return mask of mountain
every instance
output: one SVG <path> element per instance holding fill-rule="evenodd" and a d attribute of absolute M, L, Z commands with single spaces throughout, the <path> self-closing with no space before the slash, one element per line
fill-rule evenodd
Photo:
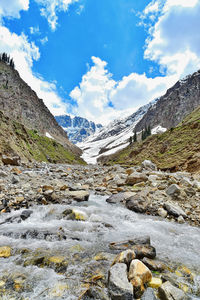
<path fill-rule="evenodd" d="M 102 124 L 96 124 L 93 122 L 81 117 L 77 116 L 73 117 L 73 118 L 68 115 L 63 115 L 59 116 L 54 117 L 58 123 L 67 133 L 68 137 L 71 142 L 75 144 L 79 142 L 81 142 L 89 136 L 95 133 L 98 129 L 102 128 Z"/>
<path fill-rule="evenodd" d="M 144 106 L 139 109 L 134 113 L 128 117 L 115 120 L 108 125 L 102 128 L 97 132 L 82 142 L 77 144 L 83 151 L 82 158 L 89 163 L 96 163 L 98 158 L 103 155 L 109 155 L 126 147 L 129 145 L 129 138 L 133 135 L 133 131 L 135 126 L 138 122 L 144 115 L 146 113 L 150 106 L 154 104 L 157 100 Z"/>
<path fill-rule="evenodd" d="M 110 156 L 100 158 L 101 163 L 108 164 L 106 165 L 120 164 L 128 166 L 140 165 L 146 159 L 153 161 L 161 170 L 179 171 L 198 172 L 200 171 L 200 107 L 199 107 L 188 115 L 177 127 L 169 129 L 164 133 L 150 136 L 142 142 L 133 143 L 126 148 Z"/>
<path fill-rule="evenodd" d="M 138 132 L 145 128 L 145 126 L 149 126 L 153 128 L 160 126 L 164 128 L 171 128 L 177 126 L 183 119 L 186 115 L 190 113 L 200 105 L 200 70 L 193 74 L 188 76 L 184 79 L 177 82 L 172 88 L 168 89 L 165 95 L 159 98 L 159 99 L 155 104 L 151 106 L 147 112 L 143 117 L 137 124 L 135 130 Z"/>
<path fill-rule="evenodd" d="M 77 145 L 84 151 L 82 157 L 88 162 L 95 163 L 98 158 L 99 162 L 103 156 L 110 155 L 118 151 L 123 149 L 129 145 L 129 140 L 130 136 L 133 136 L 133 132 L 136 131 L 140 139 L 141 131 L 149 126 L 154 134 L 165 131 L 170 128 L 173 128 L 181 122 L 186 115 L 190 113 L 200 105 L 200 71 L 198 71 L 193 74 L 188 76 L 184 79 L 179 81 L 171 88 L 167 90 L 166 94 L 145 106 L 140 108 L 136 113 L 125 119 L 116 121 L 104 128 L 96 135 L 92 136 L 83 143 Z M 103 157 L 101 161 L 105 161 Z"/>
<path fill-rule="evenodd" d="M 6 135 L 11 148 L 13 140 L 13 136 L 15 136 L 15 131 L 12 136 L 11 129 L 15 121 L 17 127 L 24 128 L 24 130 L 31 130 L 35 135 L 54 141 L 55 145 L 61 144 L 70 155 L 77 158 L 81 155 L 81 150 L 70 142 L 69 141 L 66 133 L 58 124 L 53 116 L 44 104 L 42 100 L 38 98 L 36 94 L 20 77 L 18 72 L 4 62 L 0 60 L 0 100 L 1 122 L 1 128 L 5 127 L 3 132 L 1 132 L 0 143 L 2 143 L 2 134 L 5 134 L 7 129 L 10 135 Z M 2 144 L 1 145 L 2 150 L 6 150 Z M 42 150 L 44 153 L 45 149 Z"/>

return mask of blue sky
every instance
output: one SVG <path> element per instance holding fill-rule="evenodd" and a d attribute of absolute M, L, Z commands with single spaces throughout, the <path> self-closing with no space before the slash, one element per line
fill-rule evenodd
<path fill-rule="evenodd" d="M 8 51 L 14 58 L 17 69 L 22 77 L 38 93 L 54 115 L 68 113 L 82 116 L 94 121 L 105 124 L 117 117 L 121 117 L 131 113 L 140 106 L 163 94 L 178 79 L 200 68 L 200 45 L 198 29 L 200 24 L 200 4 L 198 0 L 169 0 L 165 1 L 159 0 L 29 0 L 2 0 L 0 4 L 0 51 Z"/>

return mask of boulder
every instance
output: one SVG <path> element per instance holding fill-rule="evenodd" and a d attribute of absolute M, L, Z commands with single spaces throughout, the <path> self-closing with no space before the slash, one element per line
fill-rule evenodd
<path fill-rule="evenodd" d="M 169 196 L 174 197 L 178 197 L 176 196 L 180 195 L 181 191 L 180 187 L 176 184 L 172 184 L 167 188 L 166 192 Z"/>
<path fill-rule="evenodd" d="M 150 270 L 154 271 L 158 271 L 160 272 L 165 270 L 166 269 L 166 265 L 162 262 L 157 260 L 153 260 L 146 257 L 142 259 L 142 261 Z"/>
<path fill-rule="evenodd" d="M 170 215 L 174 215 L 172 216 L 177 217 L 181 216 L 185 218 L 187 217 L 187 216 L 183 210 L 176 204 L 170 202 L 166 202 L 164 205 L 164 207 Z"/>
<path fill-rule="evenodd" d="M 88 191 L 82 190 L 78 191 L 71 191 L 67 193 L 67 196 L 71 197 L 78 202 L 87 201 L 88 201 L 89 197 L 89 195 L 90 195 Z"/>
<path fill-rule="evenodd" d="M 127 178 L 125 183 L 129 185 L 133 185 L 141 182 L 145 182 L 149 179 L 148 178 L 145 174 L 137 172 L 133 172 L 135 173 L 130 174 Z"/>
<path fill-rule="evenodd" d="M 134 195 L 136 194 L 132 192 L 121 192 L 116 194 L 111 195 L 107 200 L 106 198 L 106 202 L 110 203 L 115 204 L 122 202 Z"/>
<path fill-rule="evenodd" d="M 155 277 L 154 276 L 148 284 L 149 287 L 153 288 L 157 288 L 158 289 L 162 284 L 162 279 Z"/>
<path fill-rule="evenodd" d="M 142 294 L 141 300 L 157 300 L 156 295 L 155 297 L 154 290 L 151 288 L 147 288 L 143 295 Z"/>
<path fill-rule="evenodd" d="M 20 158 L 16 156 L 12 157 L 9 157 L 5 155 L 2 155 L 2 161 L 4 164 L 5 165 L 19 166 L 20 164 Z"/>
<path fill-rule="evenodd" d="M 88 218 L 87 214 L 81 211 L 72 209 L 67 209 L 61 214 L 64 215 L 65 219 L 69 220 L 84 221 Z"/>
<path fill-rule="evenodd" d="M 122 252 L 117 255 L 114 260 L 112 264 L 113 265 L 117 263 L 125 263 L 127 266 L 129 270 L 129 268 L 130 264 L 132 260 L 136 258 L 136 255 L 134 251 L 130 249 L 127 250 Z"/>
<path fill-rule="evenodd" d="M 128 281 L 127 274 L 127 268 L 126 264 L 122 263 L 117 263 L 110 268 L 108 275 L 108 288 L 110 296 L 112 300 L 133 300 L 133 288 L 132 284 Z"/>
<path fill-rule="evenodd" d="M 140 259 L 141 259 L 145 257 L 152 259 L 154 259 L 156 256 L 156 250 L 153 246 L 149 245 L 135 245 L 130 248 L 136 253 L 136 257 Z"/>
<path fill-rule="evenodd" d="M 30 217 L 30 215 L 34 212 L 31 210 L 26 210 L 22 211 L 22 212 L 20 216 L 22 220 L 25 220 Z"/>
<path fill-rule="evenodd" d="M 128 240 L 123 241 L 115 242 L 110 243 L 109 248 L 113 250 L 125 250 L 132 247 L 132 246 L 137 245 L 150 245 L 150 237 L 148 236 L 141 236 L 143 237 L 138 237 Z"/>
<path fill-rule="evenodd" d="M 145 213 L 147 208 L 148 204 L 145 198 L 141 196 L 137 195 L 131 197 L 126 200 L 126 206 L 128 209 L 138 213 Z"/>
<path fill-rule="evenodd" d="M 159 216 L 163 218 L 166 218 L 168 214 L 166 210 L 163 208 L 159 208 L 158 211 L 157 211 Z"/>
<path fill-rule="evenodd" d="M 0 257 L 6 258 L 11 256 L 11 248 L 8 246 L 3 246 L 1 247 L 0 248 Z"/>
<path fill-rule="evenodd" d="M 144 285 L 150 281 L 151 281 L 152 277 L 152 276 L 151 272 L 140 260 L 136 259 L 131 262 L 128 276 L 129 280 L 132 284 L 134 288 L 134 295 L 136 299 L 140 298 L 142 295 L 145 289 Z"/>
<path fill-rule="evenodd" d="M 142 169 L 151 170 L 157 170 L 157 166 L 153 163 L 151 162 L 153 161 L 148 160 L 144 160 L 141 165 Z"/>
<path fill-rule="evenodd" d="M 178 288 L 177 288 L 174 286 L 168 281 L 167 281 L 160 286 L 158 290 L 160 299 L 163 300 L 184 300 L 188 299 L 183 291 Z"/>

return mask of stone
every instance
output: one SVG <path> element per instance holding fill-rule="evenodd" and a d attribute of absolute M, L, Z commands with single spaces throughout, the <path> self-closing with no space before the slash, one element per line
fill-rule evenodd
<path fill-rule="evenodd" d="M 112 194 L 107 200 L 106 198 L 106 202 L 114 204 L 122 202 L 134 195 L 136 194 L 132 192 L 120 192 L 122 193 Z"/>
<path fill-rule="evenodd" d="M 148 286 L 152 288 L 157 288 L 158 289 L 162 284 L 162 280 L 160 278 L 152 277 L 151 281 L 149 283 L 148 281 Z"/>
<path fill-rule="evenodd" d="M 183 224 L 185 221 L 182 215 L 180 216 L 179 216 L 177 220 L 179 224 Z"/>
<path fill-rule="evenodd" d="M 60 273 L 64 273 L 67 269 L 68 265 L 68 261 L 66 261 L 64 257 L 60 256 L 54 256 L 52 257 L 48 257 L 50 258 L 46 259 L 45 264 L 46 265 L 51 268 L 55 270 L 56 272 Z"/>
<path fill-rule="evenodd" d="M 11 180 L 12 184 L 16 184 L 20 182 L 20 181 L 19 177 L 14 175 Z"/>
<path fill-rule="evenodd" d="M 11 248 L 8 246 L 3 246 L 1 247 L 0 248 L 0 257 L 6 258 L 11 256 Z"/>
<path fill-rule="evenodd" d="M 150 270 L 155 271 L 159 271 L 159 272 L 163 271 L 167 268 L 165 264 L 162 262 L 158 260 L 153 260 L 146 257 L 142 259 L 142 261 Z"/>
<path fill-rule="evenodd" d="M 109 248 L 113 250 L 125 250 L 132 247 L 132 246 L 137 245 L 150 245 L 150 237 L 148 236 L 141 236 L 143 237 L 138 237 L 128 240 L 116 242 L 113 242 L 109 244 Z"/>
<path fill-rule="evenodd" d="M 67 193 L 68 194 L 66 195 L 71 197 L 78 202 L 87 201 L 88 201 L 89 197 L 89 195 L 90 195 L 88 191 L 83 191 L 85 190 L 81 191 L 82 190 L 78 191 L 71 191 Z"/>
<path fill-rule="evenodd" d="M 20 216 L 22 220 L 25 220 L 30 217 L 30 215 L 34 212 L 31 210 L 26 210 L 22 211 L 22 212 Z"/>
<path fill-rule="evenodd" d="M 126 181 L 125 183 L 129 185 L 133 185 L 141 182 L 145 182 L 149 179 L 148 178 L 145 174 L 137 172 L 135 172 L 133 173 L 127 177 Z"/>
<path fill-rule="evenodd" d="M 110 300 L 110 299 L 104 292 L 101 288 L 93 287 L 91 286 L 84 292 L 85 293 L 80 296 L 82 297 L 79 297 L 79 299 L 84 300 Z"/>
<path fill-rule="evenodd" d="M 130 249 L 127 250 L 122 252 L 117 255 L 114 260 L 112 264 L 113 265 L 117 263 L 125 263 L 127 266 L 129 270 L 129 268 L 130 264 L 132 260 L 136 258 L 136 255 L 134 251 Z"/>
<path fill-rule="evenodd" d="M 156 256 L 156 250 L 153 246 L 149 245 L 135 245 L 130 248 L 136 253 L 136 257 L 139 259 L 141 259 L 145 257 L 152 259 L 154 259 Z"/>
<path fill-rule="evenodd" d="M 141 165 L 142 169 L 151 170 L 155 170 L 156 171 L 157 170 L 157 166 L 153 163 L 151 162 L 153 161 L 148 160 L 144 160 Z"/>
<path fill-rule="evenodd" d="M 142 294 L 141 300 L 157 300 L 157 298 L 154 293 L 154 290 L 153 289 L 149 287 L 150 288 L 147 288 L 143 295 Z"/>
<path fill-rule="evenodd" d="M 131 261 L 129 272 L 128 275 L 129 282 L 130 281 L 134 288 L 134 295 L 136 299 L 141 297 L 145 289 L 144 285 L 149 282 L 150 282 L 152 278 L 152 274 L 151 272 L 140 260 L 136 259 Z"/>
<path fill-rule="evenodd" d="M 1 170 L 0 171 L 0 177 L 7 177 L 8 175 L 5 171 Z"/>
<path fill-rule="evenodd" d="M 185 294 L 181 289 L 177 288 L 174 286 L 168 281 L 167 281 L 160 286 L 158 290 L 159 296 L 161 300 L 184 300 L 188 299 Z"/>
<path fill-rule="evenodd" d="M 176 196 L 180 195 L 181 191 L 180 187 L 176 184 L 171 184 L 166 191 L 167 194 L 172 197 L 178 197 Z"/>
<path fill-rule="evenodd" d="M 170 215 L 174 215 L 172 216 L 177 217 L 181 216 L 185 218 L 187 217 L 186 213 L 176 204 L 170 202 L 166 202 L 164 205 L 164 207 Z"/>
<path fill-rule="evenodd" d="M 163 218 L 166 218 L 168 214 L 166 210 L 163 208 L 159 208 L 158 211 L 158 215 Z"/>
<path fill-rule="evenodd" d="M 20 164 L 20 158 L 16 156 L 12 157 L 9 157 L 5 155 L 2 155 L 2 161 L 4 164 L 5 165 L 19 166 Z"/>
<path fill-rule="evenodd" d="M 128 281 L 127 274 L 127 268 L 126 264 L 121 263 L 117 263 L 110 268 L 108 275 L 108 289 L 110 296 L 112 300 L 133 300 L 133 288 L 132 284 Z"/>
<path fill-rule="evenodd" d="M 82 221 L 86 221 L 87 217 L 88 218 L 87 214 L 81 211 L 72 209 L 68 209 L 66 210 L 62 213 L 65 217 L 65 219 L 70 220 Z"/>
<path fill-rule="evenodd" d="M 126 206 L 128 209 L 138 213 L 145 213 L 147 208 L 148 204 L 145 198 L 141 196 L 136 195 L 131 197 L 126 200 Z"/>

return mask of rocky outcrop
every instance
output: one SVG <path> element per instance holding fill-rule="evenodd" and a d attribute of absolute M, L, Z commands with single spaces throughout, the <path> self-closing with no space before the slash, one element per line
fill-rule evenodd
<path fill-rule="evenodd" d="M 154 128 L 160 125 L 165 128 L 172 128 L 178 125 L 183 119 L 187 115 L 197 108 L 200 104 L 200 71 L 196 71 L 193 75 L 188 76 L 183 80 L 178 81 L 172 88 L 168 89 L 165 95 L 161 97 L 158 101 L 149 108 L 147 112 L 143 117 L 136 125 L 135 130 L 138 132 L 150 125 L 151 128 Z"/>
<path fill-rule="evenodd" d="M 53 116 L 45 105 L 42 99 L 39 99 L 36 94 L 20 77 L 18 72 L 6 64 L 0 61 L 0 109 L 4 114 L 4 115 L 17 122 L 23 125 L 29 129 L 36 130 L 39 135 L 50 136 L 58 142 L 66 147 L 71 151 L 76 154 L 81 154 L 80 149 L 69 142 L 67 135 L 64 130 L 60 127 Z"/>

